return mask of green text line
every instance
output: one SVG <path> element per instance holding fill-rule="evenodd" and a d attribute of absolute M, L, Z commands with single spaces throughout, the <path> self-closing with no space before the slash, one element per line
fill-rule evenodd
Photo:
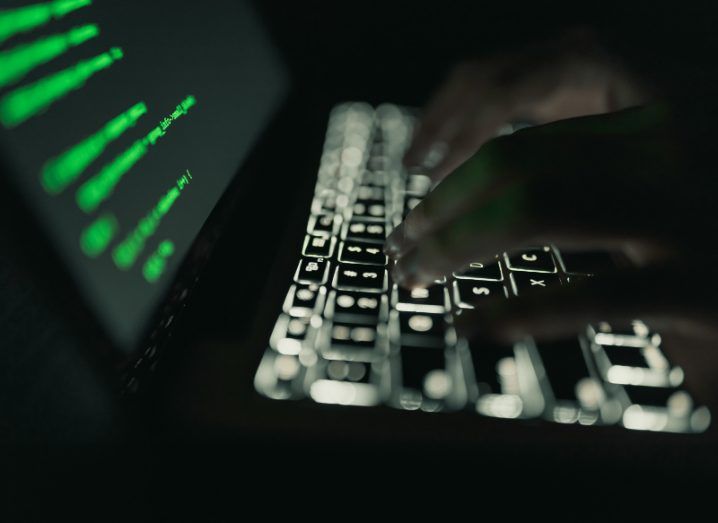
<path fill-rule="evenodd" d="M 92 212 L 105 200 L 110 197 L 125 174 L 148 153 L 149 148 L 157 142 L 165 134 L 172 123 L 187 113 L 196 103 L 194 96 L 188 96 L 181 102 L 169 116 L 165 118 L 144 137 L 136 141 L 127 149 L 102 168 L 100 172 L 88 180 L 78 188 L 76 195 L 76 201 L 81 210 L 87 212 Z"/>
<path fill-rule="evenodd" d="M 82 250 L 88 257 L 95 258 L 103 253 L 116 234 L 119 228 L 118 222 L 114 215 L 108 213 L 101 216 L 89 225 L 82 231 L 80 239 L 80 245 Z"/>
<path fill-rule="evenodd" d="M 160 242 L 157 248 L 147 259 L 143 266 L 142 272 L 146 282 L 153 283 L 160 279 L 166 268 L 168 258 L 172 256 L 175 251 L 175 247 L 172 241 L 169 240 L 165 240 Z"/>
<path fill-rule="evenodd" d="M 134 126 L 139 119 L 148 111 L 145 103 L 140 102 L 105 124 L 101 129 L 46 163 L 43 168 L 41 175 L 41 181 L 44 188 L 49 194 L 59 194 L 69 185 L 82 175 L 89 165 L 100 156 L 111 142 L 118 138 L 128 129 Z"/>
<path fill-rule="evenodd" d="M 128 234 L 124 240 L 113 249 L 112 257 L 118 269 L 127 270 L 131 268 L 143 250 L 148 239 L 155 233 L 163 218 L 170 210 L 191 178 L 188 172 L 178 179 L 175 183 L 158 201 L 153 209 L 137 223 L 136 227 Z"/>
<path fill-rule="evenodd" d="M 7 51 L 0 53 L 0 89 L 19 81 L 28 73 L 37 67 L 44 64 L 61 55 L 73 47 L 78 46 L 99 34 L 99 29 L 97 25 L 91 24 L 71 29 L 65 33 L 61 33 L 42 38 L 30 43 L 20 45 Z"/>
<path fill-rule="evenodd" d="M 0 121 L 7 128 L 16 127 L 30 118 L 42 112 L 55 102 L 73 91 L 82 88 L 88 79 L 98 72 L 104 70 L 123 57 L 123 51 L 119 48 L 113 48 L 106 52 L 87 60 L 82 61 L 73 66 L 39 80 L 31 84 L 19 88 L 3 97 L 0 101 Z"/>

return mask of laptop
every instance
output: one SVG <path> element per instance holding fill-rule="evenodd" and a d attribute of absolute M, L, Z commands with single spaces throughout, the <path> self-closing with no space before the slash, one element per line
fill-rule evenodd
<path fill-rule="evenodd" d="M 81 353 L 80 360 L 98 379 L 109 404 L 131 402 L 150 382 L 177 329 L 192 330 L 181 310 L 192 306 L 215 242 L 243 237 L 225 225 L 237 202 L 253 198 L 245 166 L 261 137 L 280 114 L 290 88 L 290 75 L 254 8 L 248 3 L 225 1 L 193 5 L 190 10 L 173 2 L 56 0 L 37 3 L 8 1 L 0 13 L 0 137 L 7 235 L 16 274 L 26 274 L 52 299 L 50 309 L 67 326 Z M 422 169 L 405 169 L 400 162 L 418 119 L 417 110 L 400 105 L 346 101 L 326 113 L 323 143 L 312 152 L 316 173 L 291 238 L 284 243 L 268 287 L 257 297 L 255 332 L 244 336 L 241 373 L 229 378 L 239 345 L 227 342 L 224 375 L 217 383 L 241 382 L 242 398 L 235 404 L 228 389 L 222 414 L 207 424 L 214 426 L 275 428 L 306 433 L 309 420 L 339 420 L 348 426 L 366 425 L 368 420 L 434 435 L 432 427 L 451 427 L 466 440 L 490 426 L 494 434 L 520 439 L 534 433 L 550 440 L 558 427 L 568 426 L 567 438 L 637 433 L 636 448 L 657 432 L 684 434 L 686 442 L 699 441 L 710 426 L 711 412 L 690 389 L 691 377 L 667 353 L 660 334 L 638 318 L 614 326 L 598 320 L 571 338 L 549 343 L 528 339 L 514 345 L 497 346 L 457 335 L 455 318 L 470 311 L 480 313 L 482 300 L 497 295 L 511 301 L 530 291 L 595 277 L 627 261 L 617 252 L 563 252 L 554 245 L 518 246 L 489 264 L 473 263 L 447 275 L 426 289 L 403 290 L 391 281 L 389 261 L 382 251 L 384 238 L 432 188 Z M 236 418 L 245 402 L 252 403 L 256 418 Z M 517 126 L 507 125 L 500 133 L 512 133 Z"/>

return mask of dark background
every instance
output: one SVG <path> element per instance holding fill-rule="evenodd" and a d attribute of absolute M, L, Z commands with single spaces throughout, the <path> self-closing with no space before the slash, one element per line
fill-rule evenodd
<path fill-rule="evenodd" d="M 595 441 L 564 446 L 560 436 L 537 427 L 518 435 L 524 442 L 510 447 L 491 446 L 504 434 L 502 427 L 484 426 L 497 432 L 483 447 L 470 443 L 470 432 L 461 444 L 452 441 L 461 424 L 441 429 L 442 421 L 401 429 L 392 426 L 382 435 L 380 418 L 354 418 L 364 424 L 379 424 L 372 437 L 365 437 L 335 415 L 314 418 L 302 408 L 267 410 L 264 418 L 284 416 L 292 422 L 323 424 L 325 438 L 317 437 L 317 428 L 270 430 L 245 429 L 241 416 L 227 416 L 226 410 L 247 408 L 249 418 L 256 421 L 267 404 L 249 405 L 233 397 L 251 393 L 251 374 L 263 347 L 252 344 L 269 334 L 261 319 L 263 310 L 276 310 L 294 264 L 318 163 L 328 111 L 335 103 L 348 100 L 389 101 L 421 107 L 456 62 L 548 38 L 578 24 L 592 27 L 639 69 L 657 72 L 656 78 L 685 79 L 706 69 L 714 49 L 707 45 L 715 18 L 703 4 L 660 7 L 642 2 L 629 7 L 603 2 L 592 7 L 565 2 L 539 4 L 472 2 L 257 2 L 257 6 L 291 70 L 294 82 L 292 93 L 243 171 L 252 179 L 238 199 L 236 209 L 183 318 L 156 377 L 131 406 L 129 419 L 144 426 L 135 436 L 141 443 L 130 460 L 117 465 L 105 446 L 97 451 L 120 477 L 133 477 L 132 500 L 153 505 L 154 484 L 162 483 L 169 499 L 178 494 L 232 496 L 233 481 L 214 491 L 228 470 L 260 476 L 296 478 L 309 462 L 320 470 L 334 463 L 332 459 L 314 457 L 320 449 L 382 459 L 373 466 L 387 465 L 386 454 L 399 452 L 405 462 L 461 463 L 465 467 L 485 466 L 491 476 L 511 477 L 516 469 L 550 470 L 560 455 L 564 477 L 572 477 L 578 466 L 601 476 L 623 474 L 643 478 L 661 471 L 667 457 L 646 453 L 638 460 L 630 460 L 631 450 L 646 445 L 634 434 L 629 436 L 625 452 L 615 450 L 607 460 Z M 69 452 L 49 450 L 49 460 L 60 454 L 96 470 L 83 445 Z M 239 371 L 234 380 L 246 382 L 235 391 L 221 393 L 232 369 Z M 695 463 L 675 468 L 677 457 L 669 470 L 684 479 L 695 473 Z M 44 444 L 53 441 L 53 434 L 30 427 L 26 430 Z M 431 437 L 414 439 L 410 432 L 423 429 L 435 431 Z M 29 321 L 15 337 L 15 344 L 33 328 Z M 189 487 L 200 479 L 206 484 L 198 492 Z M 73 384 L 65 380 L 61 385 L 77 395 Z M 370 465 L 362 464 L 359 472 L 368 473 Z M 338 468 L 347 475 L 355 469 Z M 25 431 L 12 438 L 23 440 Z"/>

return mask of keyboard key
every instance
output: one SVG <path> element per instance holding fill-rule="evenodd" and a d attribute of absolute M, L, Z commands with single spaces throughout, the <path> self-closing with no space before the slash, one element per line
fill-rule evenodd
<path fill-rule="evenodd" d="M 418 197 L 410 195 L 405 198 L 403 213 L 404 219 L 414 207 L 415 208 L 423 199 Z"/>
<path fill-rule="evenodd" d="M 564 276 L 564 280 L 567 285 L 579 284 L 588 280 L 593 277 L 591 275 L 581 274 L 572 274 Z"/>
<path fill-rule="evenodd" d="M 374 266 L 360 265 L 340 265 L 336 270 L 333 285 L 338 290 L 350 290 L 373 292 L 382 292 L 386 291 L 388 278 L 387 271 L 383 268 Z"/>
<path fill-rule="evenodd" d="M 337 381 L 345 381 L 355 383 L 370 383 L 371 379 L 371 364 L 363 362 L 351 362 L 336 360 L 328 362 L 326 370 L 327 378 Z"/>
<path fill-rule="evenodd" d="M 394 318 L 399 330 L 399 339 L 401 344 L 407 344 L 422 347 L 444 347 L 446 343 L 447 322 L 445 316 L 441 314 L 406 312 L 398 312 L 398 319 L 395 312 Z"/>
<path fill-rule="evenodd" d="M 560 251 L 560 257 L 563 262 L 564 270 L 568 273 L 572 273 L 588 275 L 604 274 L 625 265 L 625 256 L 620 253 L 613 253 L 606 251 Z"/>
<path fill-rule="evenodd" d="M 661 343 L 661 336 L 655 333 L 641 320 L 633 320 L 629 322 L 613 323 L 601 322 L 595 325 L 590 325 L 588 329 L 589 338 L 597 344 L 603 346 L 612 345 L 626 347 L 643 347 L 651 344 L 659 347 Z"/>
<path fill-rule="evenodd" d="M 519 251 L 510 254 L 506 254 L 507 265 L 511 270 L 535 272 L 550 273 L 556 272 L 556 267 L 551 254 L 547 248 L 533 248 Z"/>
<path fill-rule="evenodd" d="M 387 171 L 365 171 L 362 177 L 362 185 L 366 186 L 379 187 L 384 187 L 388 185 L 389 177 Z"/>
<path fill-rule="evenodd" d="M 428 193 L 431 186 L 431 180 L 428 176 L 419 174 L 413 174 L 408 177 L 406 188 L 407 193 L 417 197 L 422 198 Z"/>
<path fill-rule="evenodd" d="M 349 204 L 349 196 L 352 194 L 356 184 L 354 177 L 355 173 L 352 171 L 346 173 L 344 169 L 340 169 L 340 175 L 337 181 L 336 187 L 338 192 L 336 199 L 335 210 L 340 211 L 347 207 Z"/>
<path fill-rule="evenodd" d="M 627 385 L 622 387 L 618 397 L 624 407 L 622 419 L 623 425 L 630 429 L 670 432 L 704 432 L 710 424 L 710 412 L 704 407 L 695 408 L 694 400 L 687 391 L 670 387 L 647 387 Z"/>
<path fill-rule="evenodd" d="M 683 370 L 679 367 L 673 367 L 661 349 L 657 346 L 649 342 L 641 346 L 629 345 L 606 345 L 592 344 L 594 359 L 599 372 L 605 381 L 616 384 L 664 387 L 681 385 L 684 377 Z"/>
<path fill-rule="evenodd" d="M 378 221 L 383 221 L 386 217 L 386 208 L 384 199 L 378 200 L 364 199 L 366 200 L 357 200 L 354 205 L 352 211 L 353 211 L 352 216 L 355 218 L 361 218 L 370 219 Z"/>
<path fill-rule="evenodd" d="M 370 170 L 387 170 L 391 165 L 391 160 L 387 156 L 379 155 L 378 156 L 374 156 L 370 158 L 367 165 Z"/>
<path fill-rule="evenodd" d="M 639 347 L 604 346 L 602 348 L 608 360 L 612 366 L 644 368 L 649 368 L 650 366 Z"/>
<path fill-rule="evenodd" d="M 388 154 L 388 150 L 382 143 L 381 131 L 380 131 L 375 134 L 373 142 L 374 142 L 371 147 L 370 153 L 370 157 L 382 156 Z"/>
<path fill-rule="evenodd" d="M 292 318 L 283 314 L 278 319 L 276 323 L 270 339 L 270 346 L 278 352 L 287 355 L 297 355 L 301 352 L 302 347 L 310 343 L 313 338 L 314 331 L 308 318 Z"/>
<path fill-rule="evenodd" d="M 453 273 L 453 276 L 458 279 L 471 279 L 495 281 L 503 281 L 502 271 L 499 262 L 485 264 L 478 262 L 472 262 L 466 267 L 459 271 Z"/>
<path fill-rule="evenodd" d="M 504 285 L 498 282 L 465 280 L 456 280 L 453 282 L 454 294 L 454 301 L 459 308 L 466 309 L 473 309 L 490 300 L 502 297 L 506 299 L 507 295 Z"/>
<path fill-rule="evenodd" d="M 349 321 L 357 323 L 376 325 L 381 321 L 385 321 L 388 311 L 388 301 L 386 296 L 377 294 L 347 291 L 331 291 L 325 310 L 325 316 L 340 321 Z"/>
<path fill-rule="evenodd" d="M 629 400 L 630 404 L 651 407 L 668 407 L 671 400 L 676 401 L 676 394 L 683 402 L 687 401 L 691 403 L 690 397 L 686 392 L 676 388 L 654 387 L 637 386 L 631 385 L 627 385 L 622 388 Z"/>
<path fill-rule="evenodd" d="M 607 400 L 606 393 L 599 379 L 593 377 L 590 372 L 578 338 L 564 340 L 539 342 L 535 347 L 544 374 L 545 390 L 547 404 L 546 415 L 554 421 L 561 423 L 574 423 L 579 421 L 583 424 L 592 424 L 599 421 L 599 410 Z M 608 410 L 609 419 L 604 420 L 612 423 L 618 420 L 619 413 L 617 409 L 613 414 Z"/>
<path fill-rule="evenodd" d="M 377 361 L 385 357 L 388 351 L 388 342 L 385 325 L 366 325 L 343 321 L 333 321 L 326 320 L 322 327 L 322 333 L 318 343 L 318 348 L 324 358 L 332 360 L 342 359 L 352 361 Z"/>
<path fill-rule="evenodd" d="M 285 300 L 283 307 L 284 312 L 294 317 L 307 317 L 320 311 L 324 304 L 324 299 L 326 292 L 325 288 L 314 285 L 292 285 Z"/>
<path fill-rule="evenodd" d="M 378 385 L 380 378 L 380 373 L 375 370 L 375 364 L 364 362 L 341 360 L 327 360 L 321 357 L 318 363 L 307 371 L 309 387 L 309 394 L 313 400 L 319 403 L 364 406 L 371 406 L 379 404 L 381 400 L 381 392 Z"/>
<path fill-rule="evenodd" d="M 468 346 L 472 367 L 474 384 L 470 387 L 472 396 L 482 396 L 490 394 L 506 394 L 519 395 L 518 371 L 513 347 L 509 345 L 502 345 L 482 340 L 474 340 L 469 341 Z"/>
<path fill-rule="evenodd" d="M 418 312 L 426 312 L 443 314 L 449 310 L 447 293 L 445 289 L 442 285 L 435 285 L 425 288 L 418 288 L 410 290 L 394 285 L 394 305 L 399 311 Z"/>
<path fill-rule="evenodd" d="M 373 348 L 377 340 L 377 334 L 376 327 L 334 321 L 331 326 L 331 345 L 345 345 L 360 348 Z"/>
<path fill-rule="evenodd" d="M 314 214 L 334 214 L 337 207 L 337 201 L 338 197 L 336 191 L 329 189 L 322 189 L 315 197 L 311 205 L 311 212 Z M 348 201 L 346 196 L 342 197 Z"/>
<path fill-rule="evenodd" d="M 341 221 L 341 217 L 328 214 L 324 214 L 316 216 L 310 216 L 307 232 L 316 236 L 333 236 L 338 232 Z"/>
<path fill-rule="evenodd" d="M 384 188 L 380 187 L 368 186 L 360 186 L 357 191 L 357 200 L 372 200 L 385 201 L 385 195 Z"/>
<path fill-rule="evenodd" d="M 511 279 L 513 284 L 514 292 L 517 296 L 523 295 L 537 290 L 560 285 L 560 281 L 557 275 L 553 274 L 538 274 L 515 272 L 511 272 Z"/>
<path fill-rule="evenodd" d="M 446 370 L 446 359 L 443 348 L 430 349 L 425 347 L 413 347 L 409 345 L 402 345 L 399 354 L 401 361 L 401 384 L 403 388 L 413 389 L 424 392 L 428 388 L 432 396 L 446 396 L 448 392 L 444 386 L 441 394 L 438 393 L 437 387 L 432 387 L 430 382 L 426 388 L 427 377 L 430 381 L 432 376 L 441 377 L 447 382 L 451 381 Z M 450 385 L 450 383 L 445 383 L 445 385 Z"/>
<path fill-rule="evenodd" d="M 450 396 L 455 386 L 454 378 L 448 370 L 444 348 L 436 348 L 416 347 L 409 345 L 401 345 L 397 360 L 400 367 L 401 388 L 397 402 L 400 407 L 411 410 L 422 408 L 430 410 L 436 410 L 442 405 L 435 402 L 442 402 Z"/>
<path fill-rule="evenodd" d="M 254 383 L 257 390 L 268 397 L 276 400 L 297 399 L 302 397 L 301 383 L 305 373 L 305 368 L 300 362 L 298 356 L 284 355 L 272 350 L 266 350 L 255 375 Z"/>
<path fill-rule="evenodd" d="M 386 239 L 385 223 L 360 221 L 355 219 L 345 225 L 343 233 L 343 237 L 348 240 L 357 240 L 383 244 Z"/>
<path fill-rule="evenodd" d="M 316 185 L 315 186 L 315 194 L 321 194 L 325 191 L 336 191 L 338 182 L 337 177 L 336 169 L 330 168 L 320 167 Z M 312 204 L 314 207 L 315 203 L 313 200 Z"/>
<path fill-rule="evenodd" d="M 344 263 L 353 264 L 379 265 L 384 266 L 387 262 L 387 258 L 384 254 L 380 245 L 363 243 L 354 241 L 347 241 L 341 243 L 339 254 L 339 261 Z"/>
<path fill-rule="evenodd" d="M 316 284 L 320 285 L 326 282 L 329 269 L 329 262 L 322 258 L 318 258 L 314 259 L 310 258 L 305 258 L 300 261 L 295 276 L 295 281 L 298 283 Z"/>
<path fill-rule="evenodd" d="M 308 236 L 305 237 L 302 253 L 305 256 L 323 258 L 329 258 L 332 256 L 336 240 L 334 237 Z"/>

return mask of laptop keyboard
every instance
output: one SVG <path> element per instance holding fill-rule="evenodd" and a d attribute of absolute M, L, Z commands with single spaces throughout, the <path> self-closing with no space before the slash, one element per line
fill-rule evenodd
<path fill-rule="evenodd" d="M 491 264 L 472 263 L 424 289 L 407 290 L 392 283 L 382 245 L 387 235 L 430 190 L 430 179 L 420 172 L 406 172 L 400 160 L 411 136 L 414 118 L 410 112 L 393 104 L 373 107 L 359 102 L 337 105 L 331 113 L 305 237 L 294 276 L 254 380 L 257 391 L 275 400 L 302 400 L 346 406 L 389 406 L 400 410 L 443 411 L 471 411 L 480 416 L 523 419 L 542 418 L 549 422 L 623 426 L 628 429 L 677 432 L 702 432 L 710 425 L 710 412 L 696 404 L 685 389 L 682 368 L 673 365 L 663 351 L 661 337 L 638 319 L 623 325 L 594 324 L 570 339 L 547 343 L 528 339 L 511 347 L 457 337 L 453 319 L 466 310 L 480 308 L 482 301 L 498 296 L 510 300 L 536 289 L 569 284 L 576 279 L 592 277 L 616 265 L 616 256 L 606 252 L 559 252 L 553 245 L 537 246 L 499 254 Z"/>

